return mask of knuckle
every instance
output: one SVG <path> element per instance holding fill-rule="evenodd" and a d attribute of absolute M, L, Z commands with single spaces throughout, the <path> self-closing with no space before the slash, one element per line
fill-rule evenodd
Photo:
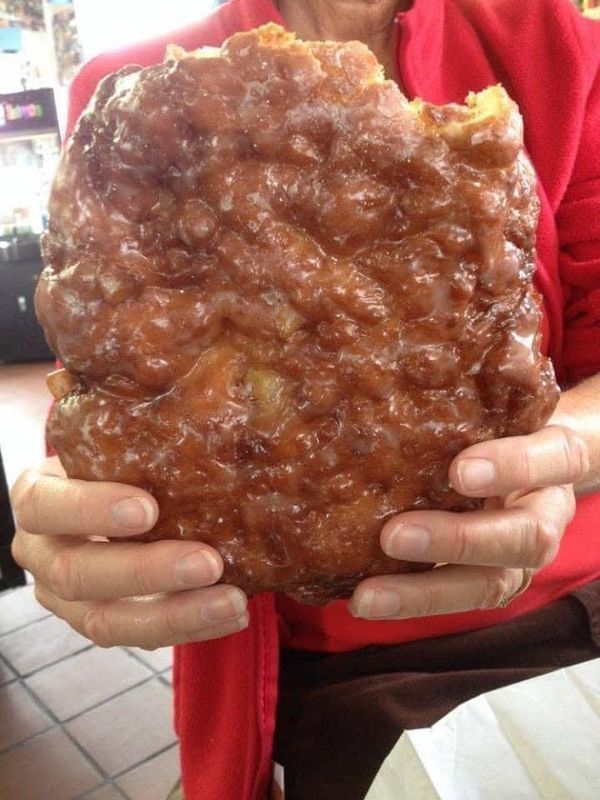
<path fill-rule="evenodd" d="M 439 592 L 432 586 L 427 586 L 422 592 L 419 599 L 419 607 L 414 614 L 414 616 L 418 616 L 429 617 L 440 613 L 440 599 Z M 402 606 L 401 608 L 397 613 L 397 617 L 403 617 L 406 612 Z"/>
<path fill-rule="evenodd" d="M 587 446 L 583 439 L 575 432 L 570 428 L 562 426 L 557 426 L 560 432 L 562 452 L 564 460 L 565 472 L 565 480 L 570 481 L 574 481 L 582 477 L 589 469 L 589 458 Z"/>
<path fill-rule="evenodd" d="M 531 567 L 539 567 L 544 566 L 551 562 L 556 554 L 560 537 L 560 531 L 555 521 L 547 518 L 540 518 L 535 521 L 533 542 L 532 543 L 532 557 L 526 566 Z"/>
<path fill-rule="evenodd" d="M 61 549 L 52 556 L 44 577 L 46 582 L 55 595 L 64 600 L 74 600 L 78 599 L 76 587 L 76 583 L 74 579 L 75 572 L 72 554 L 68 549 Z"/>
<path fill-rule="evenodd" d="M 50 599 L 48 590 L 37 580 L 34 585 L 34 596 L 38 604 L 47 610 L 54 613 Z"/>
<path fill-rule="evenodd" d="M 573 518 L 576 510 L 576 502 L 575 495 L 572 484 L 559 484 L 543 489 L 546 496 L 546 506 L 555 509 L 555 516 L 556 520 L 564 521 L 564 525 Z"/>
<path fill-rule="evenodd" d="M 467 563 L 470 555 L 471 547 L 472 532 L 468 522 L 457 515 L 458 517 L 455 523 L 452 535 L 453 541 L 453 554 L 452 559 L 453 563 Z"/>
<path fill-rule="evenodd" d="M 77 527 L 78 531 L 85 532 L 90 528 L 90 521 L 94 520 L 98 516 L 97 509 L 91 508 L 88 499 L 89 488 L 79 485 L 73 488 L 72 500 L 73 506 L 73 517 L 77 522 Z"/>
<path fill-rule="evenodd" d="M 480 607 L 483 609 L 491 609 L 498 608 L 506 597 L 510 597 L 511 593 L 517 589 L 513 586 L 514 581 L 510 572 L 507 570 L 500 572 L 496 572 L 488 574 L 485 581 L 483 599 Z"/>
<path fill-rule="evenodd" d="M 176 611 L 166 610 L 163 617 L 163 636 L 165 640 L 162 644 L 167 645 L 171 645 L 178 641 L 182 635 L 187 635 L 189 626 L 182 626 L 179 616 Z"/>
<path fill-rule="evenodd" d="M 17 529 L 10 546 L 12 556 L 16 563 L 23 568 L 27 568 L 27 555 L 23 540 L 23 533 L 21 529 Z"/>
<path fill-rule="evenodd" d="M 86 610 L 83 617 L 81 625 L 83 635 L 99 647 L 108 648 L 116 644 L 116 638 L 113 632 L 109 609 L 100 605 L 94 605 Z"/>
<path fill-rule="evenodd" d="M 522 487 L 528 487 L 537 483 L 537 466 L 535 457 L 529 448 L 523 447 L 520 451 L 520 456 L 518 460 L 518 465 L 517 474 L 519 479 L 518 482 Z"/>
<path fill-rule="evenodd" d="M 141 552 L 133 556 L 132 569 L 132 579 L 136 594 L 143 596 L 152 594 L 155 590 L 152 579 L 152 566 L 150 558 L 147 554 L 149 548 L 143 548 Z"/>
<path fill-rule="evenodd" d="M 514 518 L 511 531 L 514 535 L 514 539 L 517 544 L 514 559 L 515 564 L 531 566 L 529 563 L 532 559 L 531 553 L 536 547 L 536 541 L 538 524 L 538 520 L 534 514 L 530 513 L 522 515 L 518 515 Z"/>

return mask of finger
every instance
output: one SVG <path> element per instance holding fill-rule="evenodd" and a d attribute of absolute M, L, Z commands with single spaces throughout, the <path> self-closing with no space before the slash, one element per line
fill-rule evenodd
<path fill-rule="evenodd" d="M 504 496 L 515 490 L 531 489 L 544 486 L 575 483 L 589 470 L 589 456 L 586 444 L 580 436 L 569 428 L 561 426 L 548 426 L 533 434 L 481 442 L 466 449 L 455 458 L 450 468 L 449 475 L 452 486 L 463 495 L 478 497 Z"/>
<path fill-rule="evenodd" d="M 151 543 L 120 542 L 100 543 L 87 542 L 81 543 L 61 537 L 41 537 L 20 531 L 16 539 L 13 551 L 16 559 L 55 594 L 64 600 L 106 600 L 159 593 L 180 591 L 215 584 L 223 573 L 223 562 L 217 551 L 202 543 L 164 540 Z"/>
<path fill-rule="evenodd" d="M 556 555 L 563 532 L 575 512 L 575 500 L 571 487 L 556 486 L 537 490 L 514 501 L 512 508 L 458 513 L 442 511 L 423 511 L 407 512 L 389 520 L 382 529 L 381 544 L 384 551 L 393 558 L 411 561 L 489 566 L 522 567 L 539 568 L 548 564 Z"/>
<path fill-rule="evenodd" d="M 46 587 L 36 583 L 36 597 L 41 604 L 51 612 L 67 621 L 73 628 L 99 646 L 104 647 L 119 645 L 139 647 L 149 649 L 217 638 L 240 631 L 248 625 L 247 600 L 242 591 L 234 587 L 224 585 L 182 592 L 170 595 L 156 595 L 152 597 L 123 599 L 104 602 L 69 602 L 57 597 Z"/>
<path fill-rule="evenodd" d="M 401 619 L 460 612 L 476 609 L 491 609 L 499 607 L 522 587 L 523 571 L 490 567 L 472 567 L 456 565 L 446 565 L 427 572 L 369 578 L 357 587 L 349 604 L 349 610 L 354 616 L 369 619 Z"/>
<path fill-rule="evenodd" d="M 158 517 L 158 507 L 156 501 L 151 495 L 139 488 L 118 483 L 96 482 L 68 479 L 51 473 L 52 466 L 28 470 L 19 477 L 12 490 L 11 496 L 13 508 L 18 525 L 33 534 L 80 536 L 102 535 L 112 537 L 142 533 L 152 528 Z"/>

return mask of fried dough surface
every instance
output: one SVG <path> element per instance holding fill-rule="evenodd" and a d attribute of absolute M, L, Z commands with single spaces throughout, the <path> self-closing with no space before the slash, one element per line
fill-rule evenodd
<path fill-rule="evenodd" d="M 226 580 L 251 593 L 273 589 L 313 604 L 347 596 L 365 576 L 421 568 L 384 557 L 378 535 L 385 518 L 406 509 L 474 507 L 450 489 L 446 472 L 454 455 L 476 441 L 534 431 L 548 419 L 558 397 L 551 365 L 539 352 L 541 311 L 532 283 L 537 205 L 534 172 L 523 152 L 521 117 L 500 86 L 470 97 L 465 106 L 408 102 L 362 43 L 304 43 L 274 25 L 232 36 L 221 48 L 188 53 L 173 47 L 163 64 L 146 68 L 129 67 L 103 80 L 64 153 L 51 195 L 49 232 L 44 241 L 45 268 L 37 292 L 37 310 L 51 346 L 65 366 L 48 434 L 70 477 L 137 484 L 154 493 L 160 505 L 160 520 L 148 538 L 181 538 L 207 541 L 223 554 Z"/>

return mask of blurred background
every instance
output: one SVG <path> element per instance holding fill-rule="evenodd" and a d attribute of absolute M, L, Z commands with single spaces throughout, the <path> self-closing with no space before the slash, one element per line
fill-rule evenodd
<path fill-rule="evenodd" d="M 582 12 L 587 16 L 593 19 L 600 20 L 600 0 L 583 0 L 579 2 L 576 0 L 575 4 L 581 7 Z"/>
<path fill-rule="evenodd" d="M 47 221 L 47 202 L 50 185 L 57 162 L 66 119 L 68 87 L 81 64 L 101 52 L 155 36 L 205 16 L 219 3 L 214 0 L 174 0 L 151 2 L 138 0 L 0 0 L 0 362 L 32 361 L 51 357 L 33 315 L 32 291 L 41 267 L 38 242 Z"/>

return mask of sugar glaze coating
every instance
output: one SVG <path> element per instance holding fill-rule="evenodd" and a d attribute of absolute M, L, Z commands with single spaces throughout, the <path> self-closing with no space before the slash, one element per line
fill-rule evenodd
<path fill-rule="evenodd" d="M 467 105 L 438 107 L 406 99 L 394 83 L 385 80 L 374 56 L 360 43 L 305 43 L 273 25 L 231 37 L 221 49 L 189 54 L 173 47 L 164 64 L 147 68 L 128 67 L 102 81 L 63 155 L 51 194 L 49 231 L 44 240 L 45 268 L 37 290 L 36 307 L 49 342 L 68 370 L 48 432 L 69 476 L 90 480 L 111 480 L 142 486 L 157 496 L 161 519 L 147 538 L 181 538 L 207 541 L 223 554 L 226 580 L 251 593 L 273 588 L 310 604 L 345 597 L 364 576 L 423 568 L 385 558 L 378 543 L 383 520 L 406 509 L 474 507 L 450 489 L 447 474 L 451 458 L 475 441 L 534 431 L 548 419 L 558 398 L 552 367 L 539 351 L 540 308 L 532 283 L 537 205 L 534 173 L 522 150 L 522 124 L 517 108 L 499 86 L 469 99 Z"/>

